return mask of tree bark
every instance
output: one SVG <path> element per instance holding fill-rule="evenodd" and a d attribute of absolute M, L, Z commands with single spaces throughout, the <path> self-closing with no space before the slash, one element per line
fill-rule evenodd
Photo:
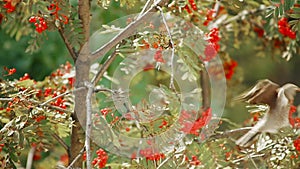
<path fill-rule="evenodd" d="M 75 88 L 82 88 L 85 82 L 90 81 L 89 76 L 89 72 L 90 66 L 92 61 L 102 56 L 123 39 L 127 37 L 127 35 L 132 33 L 136 29 L 129 29 L 136 27 L 140 24 L 144 22 L 145 18 L 151 16 L 150 12 L 156 11 L 155 6 L 158 5 L 162 5 L 166 4 L 169 0 L 162 0 L 147 10 L 144 17 L 140 17 L 137 21 L 131 24 L 122 32 L 108 43 L 101 48 L 97 50 L 97 52 L 91 55 L 89 50 L 89 46 L 88 42 L 90 33 L 90 0 L 78 0 L 78 7 L 79 17 L 82 21 L 83 29 L 83 33 L 85 37 L 85 43 L 82 44 L 78 57 L 75 63 L 76 74 L 75 79 L 76 79 Z M 85 126 L 86 120 L 86 115 L 87 109 L 86 105 L 87 87 L 82 90 L 77 91 L 74 93 L 75 97 L 75 111 L 73 115 L 73 118 L 75 122 L 74 126 L 72 129 L 71 141 L 70 152 L 70 164 L 80 152 L 84 146 L 84 134 L 82 126 Z M 81 168 L 83 163 L 82 162 L 82 158 L 79 159 L 81 160 L 77 160 L 72 167 L 77 168 Z"/>
<path fill-rule="evenodd" d="M 84 82 L 89 81 L 89 76 L 90 62 L 88 58 L 90 53 L 89 49 L 88 42 L 90 31 L 90 0 L 78 0 L 78 8 L 79 18 L 81 19 L 83 28 L 84 40 L 80 49 L 78 57 L 75 62 L 75 69 L 76 73 L 75 80 L 76 80 L 75 84 L 75 88 L 79 88 L 84 86 Z M 82 90 L 77 91 L 74 93 L 75 97 L 75 110 L 73 115 L 74 125 L 72 129 L 71 139 L 70 154 L 70 164 L 80 152 L 84 146 L 84 132 L 81 126 L 85 126 L 86 112 L 86 107 L 85 100 L 86 102 L 87 89 L 85 88 Z M 77 168 L 82 168 L 83 163 L 82 158 L 79 158 L 73 165 L 72 167 Z"/>
<path fill-rule="evenodd" d="M 210 107 L 211 102 L 210 98 L 211 100 L 210 86 L 209 81 L 210 81 L 207 71 L 204 69 L 200 71 L 200 82 L 202 90 L 202 107 L 204 111 Z"/>

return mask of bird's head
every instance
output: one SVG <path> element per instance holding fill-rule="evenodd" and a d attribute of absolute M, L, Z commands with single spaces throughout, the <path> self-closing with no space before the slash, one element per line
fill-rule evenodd
<path fill-rule="evenodd" d="M 287 98 L 290 102 L 293 102 L 294 98 L 296 94 L 296 92 L 300 92 L 300 88 L 297 86 L 293 84 L 287 83 L 289 84 L 285 84 L 285 85 L 281 87 L 284 89 L 284 93 Z"/>

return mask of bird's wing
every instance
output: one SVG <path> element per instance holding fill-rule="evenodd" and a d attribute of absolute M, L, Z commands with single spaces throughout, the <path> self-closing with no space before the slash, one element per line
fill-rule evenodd
<path fill-rule="evenodd" d="M 276 91 L 280 86 L 277 84 L 267 79 L 262 80 L 258 81 L 256 85 L 240 95 L 235 98 L 234 97 L 234 101 L 245 101 L 251 104 L 267 104 L 269 105 L 276 101 L 277 91 Z"/>

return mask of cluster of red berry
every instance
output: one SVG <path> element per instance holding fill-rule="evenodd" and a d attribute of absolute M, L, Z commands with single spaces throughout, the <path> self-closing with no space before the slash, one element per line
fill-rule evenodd
<path fill-rule="evenodd" d="M 6 111 L 9 112 L 13 109 L 16 104 L 21 103 L 24 105 L 26 104 L 22 101 L 21 100 L 18 96 L 14 97 L 11 99 L 13 100 L 8 102 L 8 107 L 7 105 Z M 29 105 L 28 105 L 29 107 L 31 106 Z"/>
<path fill-rule="evenodd" d="M 200 117 L 196 120 L 194 122 L 190 122 L 192 121 L 187 118 L 193 118 L 196 113 L 198 112 L 190 112 L 194 114 L 192 115 L 188 114 L 188 112 L 186 111 L 182 111 L 179 119 L 179 123 L 183 126 L 180 130 L 187 134 L 192 134 L 198 136 L 199 136 L 199 130 L 203 127 L 208 124 L 208 123 L 211 119 L 212 115 L 212 111 L 211 108 L 208 108 L 208 109 L 203 112 L 202 111 L 201 117 Z"/>
<path fill-rule="evenodd" d="M 8 69 L 10 68 L 4 67 L 4 70 L 7 71 L 8 74 L 4 75 L 5 76 L 9 76 L 14 74 L 15 72 L 16 74 L 16 68 Z"/>
<path fill-rule="evenodd" d="M 296 150 L 300 152 L 300 137 L 299 137 L 293 141 L 294 146 Z"/>
<path fill-rule="evenodd" d="M 0 144 L 0 152 L 1 152 L 4 146 L 4 144 Z"/>
<path fill-rule="evenodd" d="M 24 76 L 19 78 L 19 81 L 29 80 L 30 79 L 30 75 L 27 73 L 25 73 Z"/>
<path fill-rule="evenodd" d="M 264 29 L 263 29 L 259 27 L 255 26 L 253 29 L 255 33 L 256 31 L 256 33 L 258 36 L 258 37 L 262 38 L 264 35 Z"/>
<path fill-rule="evenodd" d="M 115 113 L 111 110 L 113 109 L 108 108 L 104 108 L 100 110 L 100 112 L 101 114 L 96 113 L 94 114 L 95 118 L 92 120 L 94 120 L 93 122 L 95 125 L 100 122 L 100 117 L 101 115 L 105 117 L 107 117 L 107 115 L 111 115 L 110 116 L 109 118 L 111 119 L 110 124 L 110 125 L 114 125 L 116 123 L 120 120 L 120 116 L 113 114 Z"/>
<path fill-rule="evenodd" d="M 278 25 L 279 31 L 282 35 L 290 38 L 291 39 L 295 39 L 296 37 L 296 33 L 290 29 L 290 27 L 288 23 L 288 19 L 283 17 L 284 18 L 282 18 L 278 21 Z"/>
<path fill-rule="evenodd" d="M 29 22 L 31 23 L 35 23 L 34 24 L 36 28 L 35 28 L 38 33 L 42 33 L 44 31 L 48 28 L 47 23 L 43 17 L 37 16 L 33 16 L 29 18 Z"/>
<path fill-rule="evenodd" d="M 208 26 L 209 23 L 214 19 L 213 15 L 215 12 L 216 11 L 212 9 L 208 9 L 206 13 L 206 19 L 203 24 L 204 26 Z"/>
<path fill-rule="evenodd" d="M 163 57 L 162 52 L 162 48 L 159 49 L 155 52 L 154 59 L 156 62 L 165 63 L 166 62 Z"/>
<path fill-rule="evenodd" d="M 52 88 L 51 87 L 47 87 L 44 91 L 44 97 L 48 97 L 48 96 L 52 95 Z"/>
<path fill-rule="evenodd" d="M 66 109 L 67 107 L 64 102 L 66 101 L 60 97 L 61 98 L 58 98 L 55 102 L 51 103 L 51 105 L 59 107 L 63 109 Z M 57 111 L 61 114 L 65 113 L 62 111 L 61 111 Z"/>
<path fill-rule="evenodd" d="M 200 54 L 199 58 L 203 61 L 209 61 L 214 58 L 217 54 L 220 48 L 220 45 L 217 43 L 220 41 L 219 32 L 218 28 L 212 28 L 208 34 L 206 34 L 206 35 L 208 39 L 208 43 L 205 47 L 204 52 L 205 58 L 203 58 Z"/>
<path fill-rule="evenodd" d="M 66 15 L 62 14 L 58 15 L 60 14 L 58 14 L 61 9 L 58 4 L 58 2 L 54 1 L 55 3 L 50 4 L 50 6 L 48 8 L 49 11 L 52 11 L 50 14 L 55 16 L 55 19 L 60 21 L 61 22 L 65 24 L 68 24 L 69 19 Z"/>
<path fill-rule="evenodd" d="M 50 6 L 48 8 L 49 11 L 51 11 L 50 14 L 54 16 L 55 16 L 55 20 L 60 20 L 58 21 L 68 25 L 69 19 L 66 15 L 62 14 L 58 15 L 60 9 L 61 10 L 58 5 L 58 2 L 54 1 L 55 3 L 50 4 Z M 38 33 L 41 33 L 47 29 L 48 27 L 47 23 L 43 17 L 39 16 L 33 16 L 29 18 L 29 22 L 34 24 Z"/>
<path fill-rule="evenodd" d="M 201 165 L 201 163 L 198 159 L 196 155 L 195 157 L 193 154 L 191 161 L 190 160 L 190 165 L 192 165 L 196 166 Z"/>
<path fill-rule="evenodd" d="M 300 119 L 299 117 L 295 117 L 294 119 L 293 115 L 297 110 L 296 106 L 292 105 L 291 105 L 289 113 L 289 121 L 293 128 L 300 128 Z"/>
<path fill-rule="evenodd" d="M 106 152 L 102 149 L 101 148 L 96 151 L 97 157 L 92 161 L 92 165 L 94 165 L 94 167 L 100 168 L 104 168 L 108 160 L 108 156 Z"/>
<path fill-rule="evenodd" d="M 198 9 L 196 4 L 194 0 L 188 0 L 189 4 L 186 4 L 184 7 L 184 8 L 190 15 L 192 12 L 192 10 L 197 11 Z"/>
<path fill-rule="evenodd" d="M 151 148 L 146 148 L 139 151 L 141 152 L 138 153 L 141 153 L 139 154 L 146 158 L 146 160 L 155 161 L 157 161 L 166 157 L 165 156 L 163 153 L 160 153 L 155 151 Z"/>
<path fill-rule="evenodd" d="M 221 46 L 217 43 L 220 41 L 219 33 L 219 29 L 218 28 L 214 28 L 212 29 L 211 29 L 207 36 L 208 36 L 208 39 L 210 43 L 212 43 L 217 53 L 219 51 L 220 47 Z"/>
<path fill-rule="evenodd" d="M 40 115 L 36 117 L 35 120 L 37 123 L 41 122 L 41 121 L 46 119 L 47 118 L 43 115 Z"/>
<path fill-rule="evenodd" d="M 159 46 L 158 42 L 154 42 L 150 45 L 146 40 L 142 40 L 142 44 L 143 44 L 141 47 L 141 49 L 149 49 L 151 47 L 155 49 L 159 48 Z"/>
<path fill-rule="evenodd" d="M 39 97 L 50 97 L 54 98 L 55 97 L 59 94 L 65 92 L 67 90 L 65 86 L 62 86 L 62 88 L 59 92 L 55 91 L 52 91 L 54 90 L 50 87 L 46 87 L 48 88 L 44 89 L 44 92 L 40 89 L 37 90 L 37 92 L 36 96 Z M 68 107 L 65 104 L 65 100 L 61 97 L 57 99 L 53 102 L 51 102 L 51 105 L 58 107 L 62 109 L 66 109 Z M 61 114 L 62 114 L 65 112 L 59 111 L 57 111 Z"/>
<path fill-rule="evenodd" d="M 72 65 L 68 62 L 67 61 L 65 65 L 62 65 L 64 66 L 60 69 L 57 69 L 55 73 L 54 71 L 51 75 L 51 78 L 62 77 L 67 73 L 71 73 L 70 72 L 72 68 Z M 68 80 L 68 84 L 71 86 L 69 87 L 73 87 L 75 79 L 74 77 L 69 77 Z"/>
<path fill-rule="evenodd" d="M 232 77 L 234 73 L 236 68 L 238 65 L 238 64 L 235 60 L 231 59 L 231 60 L 224 63 L 223 65 L 225 73 L 225 76 L 227 80 L 230 80 Z"/>
<path fill-rule="evenodd" d="M 101 114 L 104 116 L 106 116 L 110 111 L 111 113 L 111 109 L 107 108 L 104 108 L 100 110 Z"/>
<path fill-rule="evenodd" d="M 163 120 L 160 126 L 159 127 L 159 128 L 163 128 L 167 126 L 168 124 L 169 123 L 165 120 Z"/>
<path fill-rule="evenodd" d="M 11 13 L 11 12 L 15 11 L 15 7 L 17 2 L 13 2 L 12 0 L 4 0 L 5 3 L 3 7 L 8 10 L 6 10 L 7 13 Z"/>

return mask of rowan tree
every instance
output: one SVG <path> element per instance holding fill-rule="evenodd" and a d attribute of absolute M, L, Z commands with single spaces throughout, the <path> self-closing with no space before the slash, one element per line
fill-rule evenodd
<path fill-rule="evenodd" d="M 251 116 L 243 124 L 230 117 L 229 111 L 237 110 L 229 101 L 241 91 L 235 89 L 241 85 L 248 68 L 240 66 L 240 60 L 247 60 L 252 68 L 251 60 L 237 55 L 237 51 L 250 50 L 243 45 L 249 45 L 256 58 L 265 59 L 271 58 L 284 64 L 291 65 L 299 60 L 300 1 L 296 0 L 281 1 L 277 0 L 244 1 L 240 0 L 218 1 L 190 0 L 112 0 L 84 1 L 49 0 L 41 1 L 4 0 L 0 2 L 0 28 L 17 41 L 29 37 L 26 53 L 34 53 L 43 46 L 47 46 L 49 33 L 54 32 L 62 39 L 71 61 L 60 66 L 42 80 L 35 80 L 27 73 L 17 78 L 13 76 L 19 70 L 13 67 L 3 67 L 0 83 L 0 167 L 5 168 L 31 167 L 38 168 L 162 168 L 240 168 L 299 168 L 299 120 L 296 106 L 291 107 L 289 119 L 292 127 L 282 129 L 278 134 L 262 134 L 252 147 L 244 149 L 237 146 L 234 141 L 243 133 L 256 123 L 266 111 L 266 107 L 261 105 L 250 107 Z M 108 15 L 113 15 L 114 11 L 127 14 L 120 18 L 109 18 L 111 22 L 105 20 Z M 223 114 L 226 98 L 228 103 Z"/>

